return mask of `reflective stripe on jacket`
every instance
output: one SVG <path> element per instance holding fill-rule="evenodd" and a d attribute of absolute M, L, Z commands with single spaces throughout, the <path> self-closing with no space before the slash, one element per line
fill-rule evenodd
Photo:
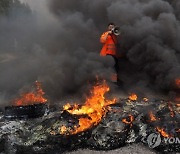
<path fill-rule="evenodd" d="M 113 34 L 109 35 L 111 34 L 108 34 L 108 32 L 106 32 L 102 34 L 100 38 L 100 42 L 103 43 L 103 46 L 100 53 L 101 56 L 106 56 L 107 54 L 114 55 L 116 56 L 117 52 L 117 46 L 116 48 L 117 40 L 117 39 L 115 35 Z"/>

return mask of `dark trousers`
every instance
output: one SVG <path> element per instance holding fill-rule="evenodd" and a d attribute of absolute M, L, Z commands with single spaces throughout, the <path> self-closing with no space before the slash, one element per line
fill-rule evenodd
<path fill-rule="evenodd" d="M 118 58 L 117 57 L 113 55 L 108 54 L 106 55 L 112 56 L 115 62 L 114 67 L 115 70 L 117 74 L 117 76 L 119 71 Z"/>

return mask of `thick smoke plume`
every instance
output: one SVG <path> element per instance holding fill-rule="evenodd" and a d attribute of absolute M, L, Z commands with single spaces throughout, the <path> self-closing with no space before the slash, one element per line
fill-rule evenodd
<path fill-rule="evenodd" d="M 0 82 L 1 104 L 6 104 L 20 92 L 32 85 L 35 80 L 39 80 L 43 82 L 43 86 L 50 100 L 54 101 L 77 94 L 81 96 L 87 85 L 88 81 L 93 81 L 97 75 L 107 79 L 112 71 L 113 60 L 107 57 L 103 58 L 99 56 L 101 45 L 99 42 L 99 38 L 102 32 L 106 30 L 107 24 L 112 21 L 116 23 L 121 29 L 122 34 L 120 39 L 121 49 L 125 56 L 119 60 L 120 70 L 119 74 L 125 90 L 142 92 L 147 91 L 171 93 L 174 89 L 174 80 L 180 76 L 180 47 L 178 43 L 180 42 L 180 18 L 179 14 L 180 6 L 180 2 L 175 0 L 115 0 L 111 1 L 105 0 L 83 0 L 85 1 L 77 0 L 53 0 L 41 1 L 31 0 L 30 7 L 28 5 L 25 10 L 20 3 L 18 7 L 12 5 L 7 16 L 1 14 L 0 21 L 0 75 L 1 73 Z"/>
<path fill-rule="evenodd" d="M 81 29 L 79 29 L 75 26 L 81 18 L 84 22 L 79 25 L 85 25 L 90 20 L 97 29 L 97 33 L 101 32 L 106 28 L 106 24 L 111 21 L 115 22 L 121 29 L 122 33 L 120 41 L 121 47 L 121 51 L 125 54 L 124 58 L 120 59 L 119 66 L 120 64 L 120 77 L 124 84 L 124 87 L 132 90 L 142 92 L 145 88 L 147 91 L 151 90 L 155 92 L 159 91 L 168 92 L 173 91 L 174 87 L 174 80 L 180 77 L 180 44 L 179 46 L 180 39 L 180 18 L 179 14 L 180 6 L 180 2 L 176 0 L 119 0 L 107 1 L 109 0 L 92 1 L 84 0 L 86 1 L 75 0 L 65 1 L 52 0 L 50 3 L 50 9 L 63 24 L 67 24 L 67 19 L 73 17 L 74 22 L 69 25 L 65 25 L 68 27 L 71 26 L 71 30 L 75 28 L 81 34 Z M 92 33 L 84 34 L 80 35 L 83 39 L 87 37 L 93 37 L 95 28 L 91 28 Z M 93 40 L 85 40 L 89 44 L 98 44 Z M 98 49 L 95 45 L 94 50 L 97 51 Z M 74 37 L 78 37 L 78 33 L 77 35 Z"/>
<path fill-rule="evenodd" d="M 45 1 L 30 1 L 30 6 L 23 4 L 17 0 L 11 4 L 7 15 L 0 15 L 0 64 L 0 75 L 1 73 L 0 82 L 0 96 L 1 104 L 6 105 L 15 98 L 22 92 L 28 91 L 36 80 L 41 81 L 44 89 L 47 95 L 52 102 L 75 94 L 82 93 L 87 87 L 88 82 L 95 80 L 96 76 L 107 77 L 112 70 L 113 60 L 108 58 L 104 59 L 99 56 L 99 50 L 95 50 L 94 46 L 98 47 L 99 45 L 96 40 L 99 36 L 98 32 L 92 20 L 90 20 L 85 23 L 78 13 L 71 16 L 64 15 L 60 21 L 59 19 L 49 12 L 47 4 Z M 86 37 L 83 39 L 82 33 Z M 93 33 L 93 35 L 89 35 Z"/>

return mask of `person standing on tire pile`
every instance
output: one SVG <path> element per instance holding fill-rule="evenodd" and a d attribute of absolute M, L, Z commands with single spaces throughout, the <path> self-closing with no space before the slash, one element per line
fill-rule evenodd
<path fill-rule="evenodd" d="M 117 34 L 116 36 L 113 32 L 114 27 L 115 29 L 115 24 L 113 23 L 109 23 L 108 26 L 107 31 L 102 34 L 100 38 L 100 41 L 103 45 L 102 50 L 101 48 L 100 56 L 109 56 L 113 57 L 115 63 L 114 65 L 114 69 L 116 73 L 117 74 L 113 75 L 112 80 L 116 80 L 118 84 L 119 80 L 118 75 L 119 70 L 118 59 L 119 55 L 118 54 L 118 47 L 119 45 L 117 39 Z"/>

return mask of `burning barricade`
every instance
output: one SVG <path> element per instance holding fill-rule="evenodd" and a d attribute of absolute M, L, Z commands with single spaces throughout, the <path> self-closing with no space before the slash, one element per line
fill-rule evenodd
<path fill-rule="evenodd" d="M 28 92 L 23 94 L 21 94 L 21 96 L 13 101 L 13 106 L 9 106 L 5 107 L 5 117 L 8 118 L 12 119 L 15 118 L 34 118 L 38 117 L 43 116 L 47 108 L 46 104 L 47 100 L 44 96 L 44 91 L 42 90 L 41 83 L 37 81 L 36 80 L 35 85 L 37 87 L 33 87 L 33 88 L 32 92 Z"/>
<path fill-rule="evenodd" d="M 90 92 L 90 96 L 88 96 L 83 104 L 75 103 L 73 106 L 68 103 L 60 110 L 52 112 L 41 118 L 32 119 L 21 121 L 18 120 L 14 121 L 3 121 L 1 118 L 0 135 L 0 143 L 2 147 L 4 146 L 0 152 L 4 152 L 3 149 L 8 149 L 8 153 L 24 153 L 28 151 L 30 153 L 61 153 L 82 148 L 86 148 L 98 150 L 109 150 L 121 147 L 131 143 L 142 143 L 146 146 L 161 152 L 180 152 L 180 144 L 178 139 L 180 138 L 180 109 L 175 102 L 160 100 L 153 100 L 145 98 L 141 99 L 133 92 L 127 99 L 116 99 L 118 98 L 108 99 L 106 95 L 110 90 L 110 88 L 105 81 L 96 83 Z"/>

